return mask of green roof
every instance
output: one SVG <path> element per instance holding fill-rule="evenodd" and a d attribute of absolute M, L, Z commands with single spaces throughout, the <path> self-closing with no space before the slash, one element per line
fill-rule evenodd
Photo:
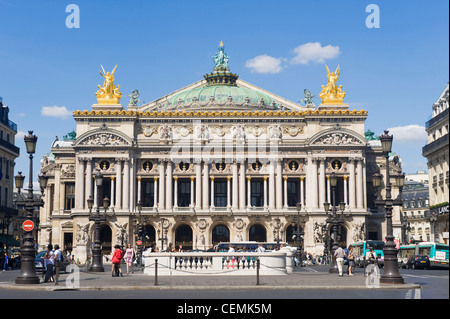
<path fill-rule="evenodd" d="M 184 105 L 194 102 L 193 97 L 197 98 L 199 102 L 209 102 L 211 95 L 215 100 L 215 104 L 224 104 L 228 101 L 228 97 L 232 98 L 233 102 L 244 103 L 246 98 L 249 98 L 249 103 L 254 104 L 258 104 L 262 98 L 265 105 L 270 105 L 274 99 L 263 93 L 252 89 L 237 86 L 219 85 L 210 85 L 208 86 L 200 87 L 183 91 L 176 94 L 168 100 L 171 105 L 177 105 L 180 99 Z"/>

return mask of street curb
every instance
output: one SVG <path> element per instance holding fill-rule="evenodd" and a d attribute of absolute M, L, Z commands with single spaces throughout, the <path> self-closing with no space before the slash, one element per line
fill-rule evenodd
<path fill-rule="evenodd" d="M 152 286 L 122 286 L 100 287 L 91 287 L 69 288 L 62 286 L 45 286 L 11 285 L 3 285 L 1 288 L 8 289 L 41 291 L 99 291 L 103 290 L 107 291 L 116 290 L 118 291 L 123 290 L 256 290 L 307 290 L 318 289 L 335 290 L 358 289 L 366 289 L 370 290 L 385 289 L 414 289 L 421 288 L 421 286 L 417 284 L 389 285 L 382 285 L 379 287 L 353 286 L 275 286 L 258 285 L 252 286 L 213 286 L 215 287 L 207 286 L 166 286 L 162 285 Z"/>

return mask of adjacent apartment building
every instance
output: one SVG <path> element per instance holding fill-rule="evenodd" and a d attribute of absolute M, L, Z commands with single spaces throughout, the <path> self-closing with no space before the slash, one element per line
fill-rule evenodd
<path fill-rule="evenodd" d="M 429 174 L 429 193 L 430 215 L 431 221 L 435 224 L 436 240 L 448 244 L 449 236 L 449 215 L 448 211 L 449 203 L 449 143 L 449 83 L 447 85 L 437 100 L 432 106 L 432 118 L 426 122 L 426 130 L 428 134 L 428 143 L 423 148 L 422 155 L 427 158 Z"/>

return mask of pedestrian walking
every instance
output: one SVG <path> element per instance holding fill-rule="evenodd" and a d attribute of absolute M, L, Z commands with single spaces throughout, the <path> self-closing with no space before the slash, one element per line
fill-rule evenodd
<path fill-rule="evenodd" d="M 127 248 L 125 254 L 125 259 L 127 270 L 126 274 L 128 275 L 130 271 L 129 271 L 131 267 L 131 271 L 134 275 L 134 269 L 132 264 L 135 254 L 133 249 L 130 243 L 127 246 Z"/>
<path fill-rule="evenodd" d="M 259 244 L 257 250 L 256 248 L 256 252 L 265 252 L 265 249 L 262 244 Z"/>
<path fill-rule="evenodd" d="M 347 251 L 348 269 L 348 274 L 349 276 L 353 276 L 352 270 L 355 264 L 354 256 L 353 252 L 353 248 L 350 244 Z"/>
<path fill-rule="evenodd" d="M 9 270 L 8 269 L 8 254 L 6 251 L 4 254 L 4 258 L 3 271 Z"/>
<path fill-rule="evenodd" d="M 46 270 L 45 278 L 44 279 L 44 283 L 46 283 L 49 281 L 53 282 L 54 280 L 53 274 L 54 274 L 53 270 L 54 264 L 54 253 L 53 246 L 54 245 L 50 244 L 47 247 L 47 251 L 45 255 L 44 256 L 44 266 Z"/>
<path fill-rule="evenodd" d="M 343 276 L 343 272 L 344 262 L 345 252 L 341 245 L 339 244 L 334 254 L 334 256 L 336 259 L 339 275 L 341 277 Z"/>
<path fill-rule="evenodd" d="M 121 261 L 123 257 L 123 252 L 118 244 L 117 243 L 114 247 L 115 249 L 112 257 L 112 261 L 114 272 L 112 273 L 112 277 L 118 277 L 119 275 L 122 277 L 123 277 L 122 272 L 120 266 Z"/>

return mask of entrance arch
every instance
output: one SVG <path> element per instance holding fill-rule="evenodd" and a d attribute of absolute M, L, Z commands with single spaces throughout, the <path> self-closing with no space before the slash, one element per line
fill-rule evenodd
<path fill-rule="evenodd" d="M 297 226 L 295 225 L 296 226 L 289 225 L 286 229 L 286 243 L 291 246 L 296 247 L 297 247 L 297 239 L 294 235 L 295 231 L 297 230 Z M 303 247 L 303 236 L 300 236 L 300 247 Z M 300 232 L 304 234 L 304 231 L 302 227 L 300 227 Z"/>
<path fill-rule="evenodd" d="M 151 225 L 145 225 L 143 228 L 143 243 L 144 249 L 147 248 L 151 247 L 156 241 L 156 235 L 155 228 Z"/>
<path fill-rule="evenodd" d="M 112 250 L 112 231 L 110 226 L 105 224 L 101 225 L 100 226 L 100 239 L 102 250 L 103 255 L 107 255 L 111 254 Z"/>
<path fill-rule="evenodd" d="M 215 245 L 219 243 L 220 242 L 229 242 L 230 240 L 230 233 L 228 227 L 224 225 L 220 224 L 216 226 L 215 226 L 212 231 L 212 244 Z"/>
<path fill-rule="evenodd" d="M 251 226 L 249 230 L 249 239 L 250 241 L 265 242 L 267 241 L 267 236 L 265 227 L 259 224 L 254 224 L 256 225 Z"/>
<path fill-rule="evenodd" d="M 180 245 L 182 245 L 182 249 L 185 251 L 190 250 L 192 250 L 193 246 L 193 233 L 192 229 L 189 225 L 183 224 L 185 225 L 181 225 L 176 229 L 175 236 L 175 250 L 177 251 Z"/>

